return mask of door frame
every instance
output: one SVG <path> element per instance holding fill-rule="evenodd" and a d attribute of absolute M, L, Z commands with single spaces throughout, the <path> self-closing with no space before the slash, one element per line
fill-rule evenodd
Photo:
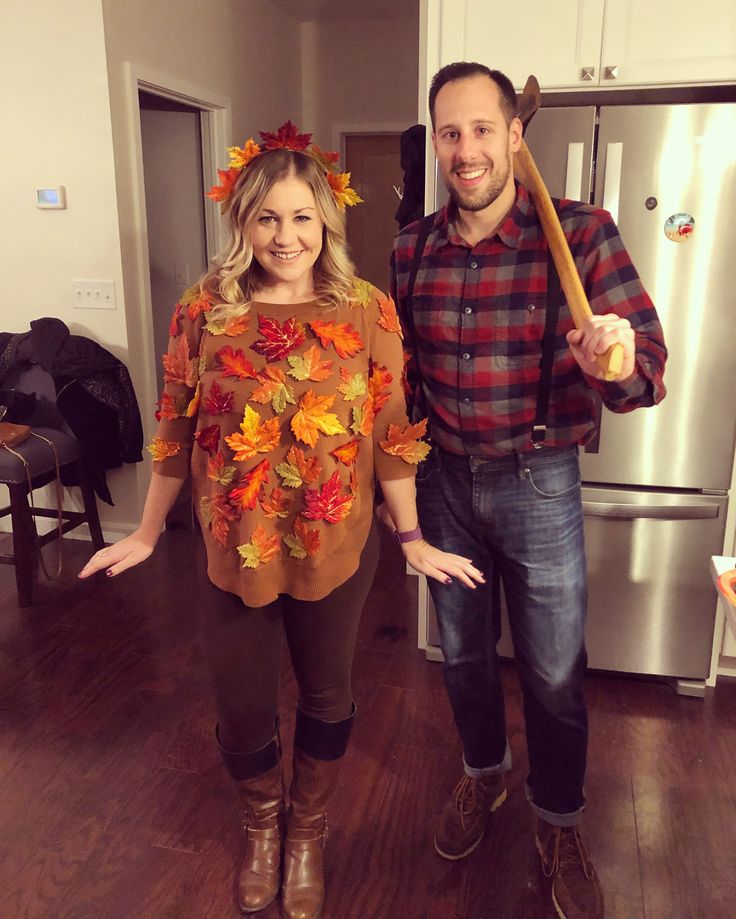
<path fill-rule="evenodd" d="M 203 181 L 205 189 L 217 183 L 217 167 L 232 136 L 230 98 L 126 60 L 124 67 L 131 146 L 129 150 L 133 216 L 136 229 L 132 246 L 133 258 L 129 277 L 135 286 L 131 296 L 126 296 L 129 317 L 136 325 L 143 353 L 140 367 L 145 393 L 145 404 L 155 405 L 158 397 L 155 368 L 156 357 L 153 341 L 152 302 L 150 282 L 150 261 L 148 240 L 140 109 L 138 93 L 142 91 L 196 108 L 200 114 Z M 206 199 L 204 211 L 207 258 L 211 259 L 225 244 L 225 229 L 216 202 Z"/>
<path fill-rule="evenodd" d="M 339 162 L 342 169 L 345 163 L 345 137 L 349 135 L 394 134 L 401 134 L 410 126 L 403 122 L 368 122 L 366 123 L 338 123 L 332 125 L 332 149 L 339 153 Z"/>

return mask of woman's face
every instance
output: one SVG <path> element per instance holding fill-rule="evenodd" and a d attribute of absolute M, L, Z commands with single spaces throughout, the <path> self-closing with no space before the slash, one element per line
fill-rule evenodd
<path fill-rule="evenodd" d="M 288 176 L 275 183 L 267 195 L 251 227 L 250 234 L 254 257 L 267 275 L 266 285 L 286 285 L 297 292 L 313 290 L 313 267 L 322 249 L 323 226 L 312 191 L 303 180 L 295 176 Z"/>

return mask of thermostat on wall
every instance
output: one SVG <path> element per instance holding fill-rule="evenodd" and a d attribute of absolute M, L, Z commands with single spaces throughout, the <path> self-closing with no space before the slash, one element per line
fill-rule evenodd
<path fill-rule="evenodd" d="M 65 186 L 55 186 L 53 187 L 40 187 L 36 188 L 36 204 L 38 208 L 47 209 L 66 209 L 66 203 Z"/>

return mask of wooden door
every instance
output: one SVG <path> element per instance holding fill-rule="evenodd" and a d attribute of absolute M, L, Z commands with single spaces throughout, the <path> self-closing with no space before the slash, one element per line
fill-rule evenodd
<path fill-rule="evenodd" d="M 384 291 L 388 291 L 390 276 L 390 256 L 394 237 L 398 230 L 395 214 L 400 202 L 393 185 L 400 189 L 403 183 L 403 172 L 400 165 L 400 133 L 387 134 L 350 134 L 345 137 L 345 170 L 351 172 L 351 184 L 366 203 L 347 209 L 347 238 L 357 275 Z"/>

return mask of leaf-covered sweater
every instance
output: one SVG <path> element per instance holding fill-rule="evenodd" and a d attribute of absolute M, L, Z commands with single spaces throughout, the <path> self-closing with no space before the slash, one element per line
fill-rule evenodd
<path fill-rule="evenodd" d="M 154 473 L 185 479 L 191 471 L 193 498 L 206 543 L 209 577 L 217 587 L 239 595 L 247 606 L 263 606 L 284 593 L 303 600 L 320 600 L 355 573 L 372 521 L 375 477 L 388 480 L 412 477 L 430 447 L 419 440 L 425 424 L 408 425 L 402 384 L 403 358 L 400 328 L 393 301 L 364 281 L 356 280 L 351 304 L 334 310 L 312 302 L 287 305 L 253 302 L 246 316 L 225 322 L 212 320 L 210 303 L 191 288 L 177 305 L 171 323 L 168 353 L 164 356 L 165 386 L 159 409 L 160 424 L 151 446 Z"/>

